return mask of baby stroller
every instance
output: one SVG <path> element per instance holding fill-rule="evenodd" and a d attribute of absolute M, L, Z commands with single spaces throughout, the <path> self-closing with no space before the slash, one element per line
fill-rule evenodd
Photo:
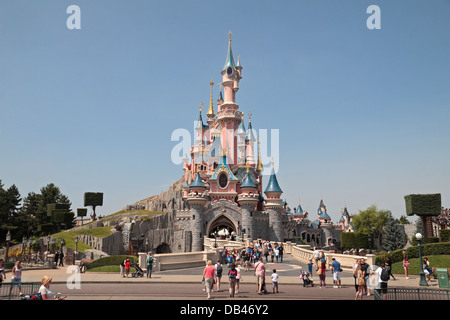
<path fill-rule="evenodd" d="M 142 277 L 144 276 L 144 272 L 143 271 L 140 267 L 138 263 L 133 263 L 132 267 L 135 268 L 135 272 L 132 273 L 132 277 Z"/>
<path fill-rule="evenodd" d="M 306 286 L 311 285 L 312 288 L 313 286 L 313 280 L 310 279 L 310 276 L 308 272 L 302 271 L 299 278 L 303 280 L 303 287 L 308 287 Z"/>

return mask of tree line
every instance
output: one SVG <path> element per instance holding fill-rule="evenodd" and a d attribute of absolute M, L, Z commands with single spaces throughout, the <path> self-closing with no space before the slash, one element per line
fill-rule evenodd
<path fill-rule="evenodd" d="M 62 193 L 59 187 L 50 183 L 40 189 L 40 193 L 30 192 L 23 199 L 15 183 L 6 189 L 0 178 L 0 243 L 5 244 L 7 231 L 10 231 L 12 242 L 22 242 L 23 237 L 29 238 L 35 236 L 40 236 L 58 231 L 60 227 L 52 218 L 48 213 L 48 204 L 65 204 L 70 208 L 72 204 L 67 196 Z M 74 226 L 73 218 L 72 221 L 66 223 L 66 228 L 70 228 Z M 40 226 L 46 226 L 45 230 L 40 231 Z"/>

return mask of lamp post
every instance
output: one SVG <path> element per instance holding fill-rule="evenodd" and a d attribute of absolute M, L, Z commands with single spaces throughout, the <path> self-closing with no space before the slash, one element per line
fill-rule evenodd
<path fill-rule="evenodd" d="M 216 250 L 218 246 L 217 243 L 217 231 L 215 231 L 214 234 L 214 239 L 215 239 L 213 247 L 214 247 Z"/>
<path fill-rule="evenodd" d="M 22 247 L 21 258 L 22 262 L 25 257 L 25 252 L 27 240 L 28 239 L 24 236 L 23 235 L 22 242 Z"/>
<path fill-rule="evenodd" d="M 419 285 L 422 286 L 428 286 L 428 284 L 426 280 L 425 275 L 423 268 L 422 254 L 421 250 L 421 246 L 422 234 L 418 233 L 415 235 L 418 242 L 419 264 L 420 262 L 420 278 Z"/>
<path fill-rule="evenodd" d="M 8 255 L 9 247 L 9 243 L 11 240 L 11 236 L 10 231 L 9 229 L 6 235 L 6 249 L 5 262 L 8 262 Z"/>
<path fill-rule="evenodd" d="M 76 257 L 77 253 L 78 241 L 79 241 L 78 234 L 75 239 L 75 248 L 73 260 L 73 264 L 75 264 Z"/>
<path fill-rule="evenodd" d="M 48 235 L 47 240 L 47 252 L 50 253 L 50 245 L 51 237 L 52 236 Z"/>

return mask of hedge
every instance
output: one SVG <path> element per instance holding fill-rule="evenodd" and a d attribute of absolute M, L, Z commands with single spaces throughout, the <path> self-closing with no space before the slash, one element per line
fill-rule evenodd
<path fill-rule="evenodd" d="M 422 257 L 436 255 L 450 255 L 450 242 L 440 242 L 438 243 L 434 243 L 422 245 Z M 385 262 L 386 256 L 390 257 L 393 263 L 403 261 L 403 249 L 399 249 L 391 252 L 376 256 L 375 259 L 375 264 L 378 265 Z M 414 258 L 419 258 L 418 247 L 414 246 L 406 249 L 404 254 L 407 254 L 409 259 Z"/>
<path fill-rule="evenodd" d="M 450 242 L 450 229 L 441 229 L 439 230 L 440 234 L 440 238 L 441 242 Z"/>
<path fill-rule="evenodd" d="M 419 216 L 439 216 L 441 213 L 441 194 L 411 194 L 405 196 L 406 212 L 408 216 L 416 215 Z"/>
<path fill-rule="evenodd" d="M 98 193 L 92 192 L 86 192 L 84 195 L 84 206 L 94 206 L 94 207 L 103 205 L 103 193 L 96 192 Z"/>
<path fill-rule="evenodd" d="M 87 270 L 98 267 L 113 265 L 115 265 L 119 266 L 121 262 L 127 258 L 130 258 L 130 263 L 138 262 L 138 258 L 133 256 L 121 255 L 116 255 L 114 256 L 110 256 L 98 259 L 92 262 L 87 264 L 86 267 Z"/>
<path fill-rule="evenodd" d="M 341 235 L 341 246 L 343 250 L 346 250 L 354 248 L 366 248 L 369 246 L 368 241 L 368 234 L 366 233 L 350 232 L 342 232 Z"/>

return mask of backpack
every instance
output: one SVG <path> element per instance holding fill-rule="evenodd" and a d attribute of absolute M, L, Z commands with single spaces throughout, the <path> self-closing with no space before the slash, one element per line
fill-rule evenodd
<path fill-rule="evenodd" d="M 237 275 L 237 271 L 234 269 L 235 270 L 231 269 L 229 273 L 229 278 L 231 279 L 235 279 Z"/>
<path fill-rule="evenodd" d="M 389 272 L 387 268 L 382 268 L 381 275 L 380 274 L 380 279 L 383 281 L 388 281 L 389 279 Z"/>
<path fill-rule="evenodd" d="M 216 270 L 216 272 L 217 276 L 221 276 L 222 275 L 222 271 L 223 271 L 222 265 L 218 264 Z"/>

